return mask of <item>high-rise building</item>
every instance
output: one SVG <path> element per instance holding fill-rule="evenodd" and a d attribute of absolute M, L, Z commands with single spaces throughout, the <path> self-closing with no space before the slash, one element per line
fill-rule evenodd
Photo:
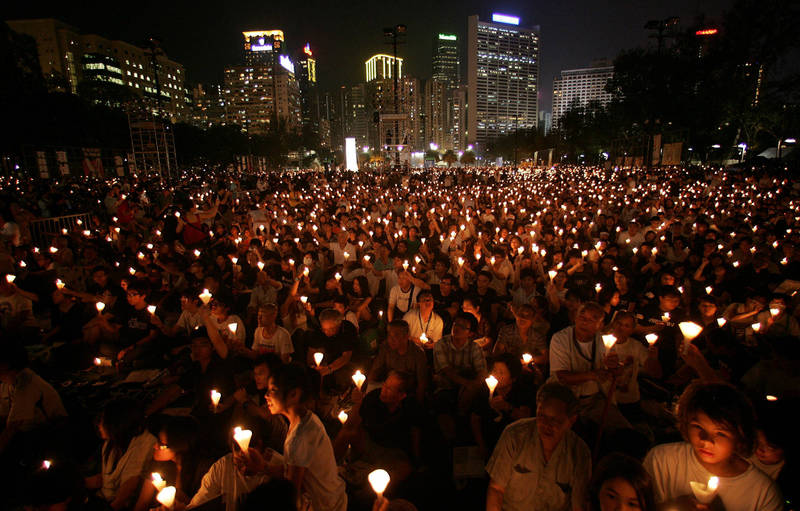
<path fill-rule="evenodd" d="M 227 123 L 240 125 L 244 131 L 251 133 L 262 133 L 268 131 L 275 123 L 284 122 L 290 131 L 300 130 L 302 119 L 299 83 L 296 78 L 294 64 L 289 57 L 281 52 L 283 45 L 283 32 L 278 30 L 244 32 L 244 65 L 226 67 L 224 74 L 224 95 L 227 106 Z"/>
<path fill-rule="evenodd" d="M 433 144 L 444 150 L 452 149 L 452 141 L 449 121 L 450 95 L 451 90 L 447 81 L 434 77 L 425 81 L 424 90 L 424 143 Z"/>
<path fill-rule="evenodd" d="M 434 39 L 433 72 L 432 79 L 447 83 L 450 87 L 454 87 L 460 84 L 460 65 L 458 41 L 457 35 L 451 34 L 439 33 Z"/>
<path fill-rule="evenodd" d="M 527 28 L 521 27 L 519 17 L 494 13 L 491 21 L 480 21 L 477 15 L 468 18 L 468 143 L 478 143 L 478 151 L 488 141 L 515 131 L 536 128 L 538 120 L 539 67 L 540 38 L 538 26 Z"/>
<path fill-rule="evenodd" d="M 283 30 L 254 30 L 243 32 L 244 41 L 243 46 L 243 62 L 247 65 L 252 66 L 260 64 L 271 64 L 274 60 L 274 56 L 282 53 L 285 40 Z"/>
<path fill-rule="evenodd" d="M 42 74 L 53 89 L 76 94 L 82 82 L 102 82 L 126 88 L 143 99 L 148 110 L 168 116 L 174 121 L 189 120 L 191 100 L 185 86 L 185 71 L 182 65 L 168 58 L 162 50 L 155 45 L 149 48 L 142 48 L 123 41 L 113 40 L 94 34 L 81 34 L 78 29 L 54 19 L 8 20 L 9 27 L 16 32 L 31 36 L 36 42 Z"/>
<path fill-rule="evenodd" d="M 592 63 L 591 67 L 578 69 L 562 70 L 559 76 L 554 78 L 553 87 L 552 110 L 552 127 L 557 129 L 559 121 L 567 111 L 573 108 L 585 106 L 589 103 L 595 101 L 605 106 L 613 96 L 605 90 L 606 83 L 613 77 L 614 68 L 608 60 L 600 60 Z"/>
<path fill-rule="evenodd" d="M 422 121 L 422 101 L 419 80 L 409 76 L 404 76 L 398 80 L 397 99 L 397 112 L 394 107 L 394 80 L 390 78 L 373 80 L 367 84 L 367 92 L 373 117 L 370 127 L 370 147 L 380 147 L 398 145 L 415 149 L 421 149 L 424 143 L 424 127 Z"/>
<path fill-rule="evenodd" d="M 317 89 L 317 72 L 316 59 L 311 48 L 310 43 L 306 43 L 302 50 L 296 53 L 295 61 L 296 75 L 300 89 L 302 121 L 303 125 L 310 127 L 314 133 L 319 133 L 319 99 Z"/>
<path fill-rule="evenodd" d="M 455 151 L 463 151 L 468 148 L 467 137 L 467 86 L 461 85 L 451 90 L 450 97 L 449 117 L 448 122 L 450 129 L 451 148 Z"/>
<path fill-rule="evenodd" d="M 192 96 L 193 100 L 192 105 L 191 121 L 193 125 L 202 128 L 206 128 L 215 125 L 225 125 L 227 121 L 227 106 L 221 85 L 211 85 L 206 87 L 202 84 L 197 84 L 192 91 Z"/>
<path fill-rule="evenodd" d="M 368 59 L 365 63 L 366 82 L 370 82 L 377 79 L 388 79 L 393 77 L 395 62 L 395 57 L 383 54 L 376 54 Z M 403 77 L 403 72 L 402 68 L 403 64 L 403 58 L 397 57 L 397 71 L 398 77 Z"/>

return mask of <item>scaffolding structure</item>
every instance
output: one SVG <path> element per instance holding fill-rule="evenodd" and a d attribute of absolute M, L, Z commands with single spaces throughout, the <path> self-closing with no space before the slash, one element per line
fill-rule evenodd
<path fill-rule="evenodd" d="M 137 116 L 129 115 L 128 117 L 134 168 L 139 172 L 157 172 L 161 177 L 172 178 L 174 172 L 177 176 L 177 160 L 175 147 L 174 134 L 170 123 L 153 116 Z"/>

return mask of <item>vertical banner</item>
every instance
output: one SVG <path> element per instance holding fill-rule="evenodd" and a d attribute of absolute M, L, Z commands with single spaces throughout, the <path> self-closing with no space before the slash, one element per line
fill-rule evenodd
<path fill-rule="evenodd" d="M 118 155 L 117 154 L 114 158 L 116 172 L 119 177 L 123 177 L 125 173 L 124 172 L 124 162 L 122 157 Z"/>
<path fill-rule="evenodd" d="M 662 138 L 661 134 L 653 135 L 653 141 L 652 158 L 651 165 L 658 165 L 660 160 L 662 144 Z"/>
<path fill-rule="evenodd" d="M 57 164 L 60 172 L 62 176 L 68 175 L 70 174 L 70 170 L 66 151 L 57 151 L 56 154 Z"/>
<path fill-rule="evenodd" d="M 103 168 L 100 153 L 100 149 L 96 148 L 83 148 L 83 157 L 84 155 L 83 166 L 84 174 L 88 176 L 102 177 L 103 173 Z"/>
<path fill-rule="evenodd" d="M 676 142 L 674 143 L 664 144 L 663 148 L 662 163 L 664 165 L 679 165 L 681 162 L 682 147 L 683 143 L 681 142 Z"/>
<path fill-rule="evenodd" d="M 49 178 L 48 166 L 47 164 L 46 153 L 43 151 L 37 151 L 36 154 L 37 164 L 41 179 L 42 178 Z"/>

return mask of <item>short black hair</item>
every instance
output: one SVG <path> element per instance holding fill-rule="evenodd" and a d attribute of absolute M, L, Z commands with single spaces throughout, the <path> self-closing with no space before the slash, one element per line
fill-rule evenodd
<path fill-rule="evenodd" d="M 706 383 L 697 381 L 691 384 L 685 389 L 678 402 L 678 427 L 684 437 L 688 442 L 688 431 L 691 420 L 699 413 L 707 415 L 710 420 L 729 429 L 735 435 L 736 449 L 737 453 L 746 458 L 752 453 L 755 439 L 755 416 L 753 408 L 749 400 L 743 394 L 730 384 L 724 383 Z"/>
<path fill-rule="evenodd" d="M 297 363 L 292 363 L 280 367 L 272 376 L 273 381 L 282 399 L 285 399 L 289 392 L 296 389 L 300 390 L 301 394 L 300 401 L 304 403 L 311 395 L 311 381 L 307 369 Z"/>

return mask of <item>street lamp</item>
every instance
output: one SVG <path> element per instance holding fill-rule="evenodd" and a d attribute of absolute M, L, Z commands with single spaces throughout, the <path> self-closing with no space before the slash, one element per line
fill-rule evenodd
<path fill-rule="evenodd" d="M 399 69 L 397 57 L 397 46 L 403 42 L 401 39 L 405 36 L 407 29 L 406 25 L 399 24 L 393 27 L 388 27 L 383 29 L 384 37 L 388 39 L 387 43 L 392 45 L 393 49 L 393 68 L 392 72 L 394 84 L 394 113 L 396 117 L 398 113 L 398 75 Z M 400 139 L 399 132 L 399 124 L 397 118 L 394 119 L 394 130 L 393 134 L 395 138 L 394 144 L 396 147 Z M 395 163 L 397 169 L 400 165 L 400 153 L 401 149 L 398 148 L 395 152 Z"/>

